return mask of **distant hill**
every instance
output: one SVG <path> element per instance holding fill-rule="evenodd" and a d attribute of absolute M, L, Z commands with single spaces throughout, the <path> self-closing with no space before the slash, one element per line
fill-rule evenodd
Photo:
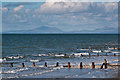
<path fill-rule="evenodd" d="M 34 28 L 36 29 L 24 30 L 17 30 L 11 31 L 3 32 L 3 34 L 54 34 L 52 33 L 56 34 L 60 34 L 58 33 L 63 34 L 117 34 L 118 33 L 116 29 L 112 28 L 107 30 L 105 27 L 105 29 L 103 28 L 102 30 L 102 28 L 94 30 L 89 31 L 91 30 L 85 30 L 71 31 L 63 31 L 55 27 L 41 26 L 43 27 Z M 114 32 L 115 31 L 117 32 Z"/>
<path fill-rule="evenodd" d="M 18 30 L 12 31 L 2 32 L 5 33 L 63 33 L 63 31 L 55 27 L 51 27 L 43 26 L 41 27 L 29 30 Z"/>

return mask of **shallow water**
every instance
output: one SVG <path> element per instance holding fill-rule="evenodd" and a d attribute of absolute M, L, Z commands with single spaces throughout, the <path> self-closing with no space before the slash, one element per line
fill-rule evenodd
<path fill-rule="evenodd" d="M 112 43 L 118 46 L 118 35 L 74 35 L 64 35 L 60 34 L 48 35 L 29 35 L 14 35 L 10 34 L 8 35 L 3 35 L 3 48 L 2 46 L 3 51 L 3 55 L 1 60 L 0 61 L 0 62 L 4 63 L 2 69 L 2 77 L 5 78 L 51 78 L 63 78 L 61 77 L 68 78 L 77 78 L 84 77 L 82 78 L 92 77 L 90 78 L 98 77 L 98 78 L 102 77 L 106 78 L 110 77 L 114 77 L 112 75 L 110 76 L 101 76 L 103 75 L 98 76 L 97 74 L 102 73 L 107 75 L 107 73 L 111 70 L 103 70 L 93 69 L 95 70 L 89 69 L 81 69 L 83 70 L 77 69 L 71 69 L 69 70 L 62 67 L 43 67 L 45 62 L 47 62 L 48 65 L 56 65 L 56 62 L 59 62 L 60 65 L 67 65 L 68 61 L 69 63 L 70 61 L 71 65 L 79 65 L 81 61 L 82 63 L 83 61 L 83 65 L 91 65 L 93 61 L 96 64 L 102 64 L 104 61 L 104 59 L 107 59 L 108 63 L 118 62 L 118 57 L 119 53 L 120 53 L 118 50 L 110 49 L 114 47 L 113 46 Z M 93 47 L 101 47 L 102 51 L 102 52 L 97 49 L 98 50 L 92 49 L 93 50 L 87 49 L 81 49 L 86 47 L 88 44 L 88 48 Z M 105 43 L 109 44 L 109 42 L 111 43 L 109 47 L 107 44 L 105 51 L 103 45 Z M 25 68 L 20 67 L 23 62 L 24 62 L 25 66 Z M 40 67 L 32 67 L 34 61 L 35 63 L 35 65 Z M 14 63 L 13 66 L 15 67 L 10 67 L 10 63 Z M 115 70 L 117 69 L 114 69 L 110 71 L 112 71 L 116 74 Z M 95 56 L 98 52 L 100 56 Z M 91 57 L 89 57 L 89 52 L 91 55 Z M 81 53 L 84 56 L 82 57 L 81 58 Z M 106 51 L 108 56 L 104 56 L 106 55 Z M 64 57 L 64 54 L 66 54 L 66 57 Z M 113 56 L 115 53 L 117 56 Z M 75 56 L 72 55 L 74 54 Z"/>

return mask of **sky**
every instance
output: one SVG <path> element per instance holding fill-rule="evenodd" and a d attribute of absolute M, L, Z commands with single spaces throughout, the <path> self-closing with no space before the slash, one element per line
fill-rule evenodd
<path fill-rule="evenodd" d="M 118 3 L 116 2 L 49 2 L 49 0 L 45 2 L 3 2 L 2 5 L 2 32 L 8 32 L 12 31 L 12 32 L 16 31 L 29 30 L 33 30 L 32 32 L 36 32 L 34 30 L 40 28 L 41 29 L 43 29 L 39 27 L 48 27 L 52 29 L 52 28 L 56 28 L 60 30 L 65 33 L 117 33 L 118 31 Z M 48 31 L 49 33 L 49 28 Z"/>

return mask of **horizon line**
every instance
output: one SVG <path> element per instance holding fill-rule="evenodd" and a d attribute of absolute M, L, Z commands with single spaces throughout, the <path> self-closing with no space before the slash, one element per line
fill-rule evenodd
<path fill-rule="evenodd" d="M 7 35 L 11 34 L 15 35 L 14 34 L 22 35 L 27 34 L 27 35 L 32 34 L 39 34 L 43 35 L 41 34 L 45 35 L 44 34 L 46 35 L 49 34 L 47 35 L 52 34 L 54 35 L 55 34 L 62 34 L 60 35 L 65 34 L 77 34 L 75 35 L 79 34 L 77 35 L 81 34 L 85 35 L 83 34 L 89 34 L 87 35 L 92 34 L 100 34 L 104 35 L 102 34 L 109 35 L 119 35 L 120 33 L 3 33 L 1 34 L 0 32 L 0 35 L 4 35 L 9 34 Z"/>

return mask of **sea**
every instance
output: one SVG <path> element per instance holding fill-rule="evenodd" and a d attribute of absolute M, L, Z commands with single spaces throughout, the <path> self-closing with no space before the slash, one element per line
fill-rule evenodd
<path fill-rule="evenodd" d="M 0 59 L 1 69 L 0 73 L 1 73 L 2 78 L 111 78 L 116 77 L 118 73 L 118 69 L 114 68 L 110 69 L 92 69 L 90 68 L 86 69 L 72 68 L 68 69 L 66 66 L 64 69 L 63 65 L 67 65 L 69 61 L 71 65 L 80 65 L 80 61 L 81 62 L 85 65 L 92 65 L 92 61 L 93 62 L 97 65 L 101 65 L 104 61 L 106 58 L 108 63 L 117 63 L 119 62 L 118 57 L 120 53 L 117 48 L 118 48 L 119 44 L 118 35 L 116 34 L 2 34 L 2 58 Z M 55 67 L 55 66 L 57 62 L 59 63 L 59 67 Z M 22 63 L 24 63 L 24 67 L 22 67 Z M 11 67 L 11 62 L 13 65 L 13 67 Z M 33 64 L 34 62 L 35 66 L 33 68 Z M 45 67 L 45 62 L 47 65 L 47 67 Z M 89 52 L 90 54 L 92 56 L 89 56 Z M 115 54 L 117 56 L 112 56 Z M 99 54 L 99 56 L 95 55 Z M 107 52 L 107 57 L 106 55 Z"/>

